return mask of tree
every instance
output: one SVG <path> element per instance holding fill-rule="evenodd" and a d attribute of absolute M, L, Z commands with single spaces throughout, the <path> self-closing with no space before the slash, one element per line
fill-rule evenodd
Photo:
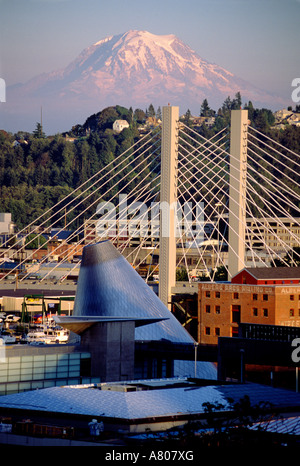
<path fill-rule="evenodd" d="M 150 104 L 147 111 L 147 116 L 150 117 L 155 117 L 155 110 L 153 104 Z"/>
<path fill-rule="evenodd" d="M 129 108 L 128 119 L 129 121 L 128 122 L 132 124 L 133 122 L 133 108 L 131 107 Z"/>
<path fill-rule="evenodd" d="M 248 104 L 245 104 L 244 109 L 247 110 L 248 110 L 248 117 L 250 121 L 252 120 L 254 111 L 254 107 L 251 101 L 249 101 Z"/>
<path fill-rule="evenodd" d="M 207 99 L 205 98 L 202 103 L 202 104 L 200 108 L 200 116 L 205 117 L 213 116 L 215 112 L 209 107 Z"/>
<path fill-rule="evenodd" d="M 159 106 L 156 113 L 156 117 L 158 120 L 162 120 L 162 114 L 161 107 Z"/>
<path fill-rule="evenodd" d="M 40 139 L 38 138 L 44 138 L 46 137 L 44 131 L 43 133 L 42 125 L 39 123 L 36 124 L 36 128 L 33 132 L 33 134 L 34 138 Z"/>
<path fill-rule="evenodd" d="M 88 143 L 85 139 L 84 141 L 80 141 L 77 147 L 77 151 L 78 167 L 77 166 L 78 177 L 80 184 L 84 182 L 88 179 L 89 165 L 89 150 L 90 148 Z"/>
<path fill-rule="evenodd" d="M 176 269 L 176 281 L 187 281 L 189 280 L 188 273 L 186 269 L 187 268 L 180 268 Z"/>
<path fill-rule="evenodd" d="M 61 173 L 62 181 L 68 185 L 68 186 L 72 186 L 73 184 L 74 158 L 74 151 L 73 146 L 71 143 L 67 143 L 67 144 L 64 148 L 62 155 Z"/>
<path fill-rule="evenodd" d="M 108 107 L 98 114 L 98 118 L 97 129 L 99 131 L 105 131 L 106 128 L 111 128 L 115 120 L 119 118 L 119 114 L 118 113 L 114 107 Z"/>
<path fill-rule="evenodd" d="M 29 249 L 35 249 L 39 248 L 43 249 L 47 249 L 47 245 L 45 243 L 48 241 L 41 235 L 37 235 L 33 233 L 31 234 L 29 234 L 26 239 L 26 248 Z"/>
<path fill-rule="evenodd" d="M 223 114 L 224 114 L 232 109 L 233 104 L 229 95 L 224 101 L 222 106 L 222 110 Z"/>
<path fill-rule="evenodd" d="M 136 122 L 137 120 L 137 123 L 143 123 L 146 117 L 146 115 L 144 111 L 138 108 L 139 109 L 135 109 L 134 114 L 134 118 Z"/>
<path fill-rule="evenodd" d="M 185 122 L 188 126 L 189 125 L 191 118 L 191 113 L 190 109 L 188 109 L 185 114 Z"/>
<path fill-rule="evenodd" d="M 240 92 L 237 92 L 235 95 L 235 99 L 233 101 L 233 108 L 231 109 L 240 109 L 242 106 L 242 100 Z"/>
<path fill-rule="evenodd" d="M 50 174 L 50 182 L 52 186 L 56 186 L 60 184 L 60 169 L 56 163 L 54 164 L 53 165 Z"/>

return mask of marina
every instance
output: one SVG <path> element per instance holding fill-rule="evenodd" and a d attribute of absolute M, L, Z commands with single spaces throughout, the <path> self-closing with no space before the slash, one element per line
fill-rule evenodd
<path fill-rule="evenodd" d="M 39 345 L 60 344 L 66 344 L 68 341 L 70 332 L 66 329 L 64 329 L 56 324 L 56 323 L 52 318 L 44 320 L 44 323 L 33 323 L 29 324 L 19 323 L 19 317 L 16 322 L 10 323 L 5 320 L 0 323 L 0 345 L 21 344 Z"/>

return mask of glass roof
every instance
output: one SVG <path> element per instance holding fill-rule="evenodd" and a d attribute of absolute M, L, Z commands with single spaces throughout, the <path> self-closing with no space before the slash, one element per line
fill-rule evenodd
<path fill-rule="evenodd" d="M 73 316 L 108 316 L 148 318 L 168 318 L 166 320 L 135 329 L 136 340 L 154 341 L 159 340 L 167 340 L 178 343 L 188 343 L 193 344 L 194 340 L 129 263 L 109 241 L 105 241 L 86 246 L 83 250 L 83 255 L 79 275 L 76 296 L 74 306 Z"/>

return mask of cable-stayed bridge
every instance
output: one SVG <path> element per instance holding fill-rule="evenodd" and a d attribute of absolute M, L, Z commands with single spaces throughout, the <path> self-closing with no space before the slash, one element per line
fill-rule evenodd
<path fill-rule="evenodd" d="M 231 124 L 210 138 L 204 138 L 193 128 L 179 120 L 179 107 L 168 106 L 163 108 L 163 118 L 162 125 L 143 135 L 130 147 L 107 164 L 105 171 L 101 170 L 15 235 L 15 244 L 7 246 L 6 253 L 12 259 L 20 255 L 20 250 L 30 243 L 29 235 L 33 233 L 38 237 L 45 234 L 58 225 L 58 233 L 66 229 L 71 230 L 72 234 L 44 256 L 34 269 L 40 268 L 66 245 L 68 250 L 59 263 L 53 263 L 41 280 L 45 280 L 63 262 L 82 246 L 109 238 L 136 269 L 147 263 L 146 281 L 153 274 L 159 275 L 161 298 L 167 305 L 171 288 L 176 280 L 176 268 L 181 267 L 189 271 L 189 282 L 195 274 L 206 276 L 213 281 L 219 266 L 228 271 L 229 278 L 245 266 L 277 266 L 279 259 L 282 264 L 292 266 L 296 264 L 293 249 L 300 246 L 300 222 L 299 207 L 300 195 L 299 176 L 300 156 L 251 126 L 246 110 L 232 110 Z M 32 259 L 35 249 L 2 276 L 2 280 Z M 28 268 L 19 280 L 25 280 L 31 274 Z M 38 249 L 44 247 L 52 240 L 48 238 Z M 4 256 L 0 261 L 0 269 L 5 260 Z"/>

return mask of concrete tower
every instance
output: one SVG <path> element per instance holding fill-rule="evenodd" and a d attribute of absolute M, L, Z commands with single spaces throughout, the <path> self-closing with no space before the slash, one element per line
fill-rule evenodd
<path fill-rule="evenodd" d="M 160 244 L 159 267 L 159 297 L 164 304 L 170 309 L 171 295 L 171 289 L 176 283 L 176 218 L 177 212 L 176 208 L 177 198 L 177 172 L 178 150 L 178 133 L 179 107 L 167 106 L 163 107 L 162 122 L 161 170 L 160 213 Z"/>
<path fill-rule="evenodd" d="M 241 270 L 245 265 L 245 236 L 246 214 L 246 186 L 247 152 L 247 140 L 248 114 L 248 110 L 232 110 L 231 115 L 230 163 L 229 214 L 229 240 L 228 263 L 228 269 L 229 279 Z"/>

